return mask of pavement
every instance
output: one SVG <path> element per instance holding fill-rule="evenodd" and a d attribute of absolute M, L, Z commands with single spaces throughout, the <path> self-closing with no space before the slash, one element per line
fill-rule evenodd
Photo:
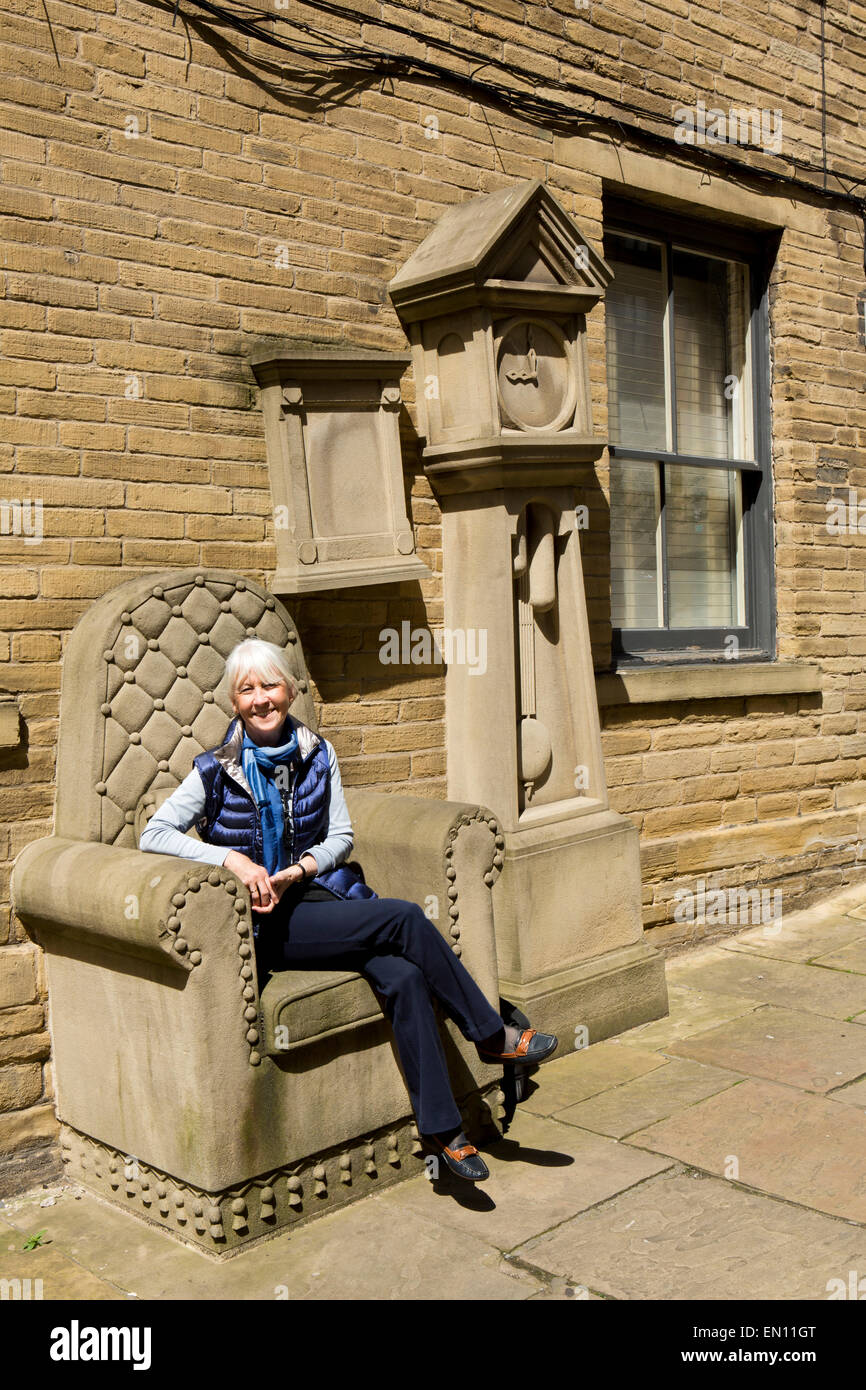
<path fill-rule="evenodd" d="M 51 1183 L 0 1202 L 0 1278 L 41 1279 L 44 1300 L 309 1300 L 734 1300 L 866 1298 L 866 886 L 785 918 L 668 958 L 670 1016 L 544 1063 L 504 1137 L 484 1150 L 492 1176 L 478 1187 L 451 1177 L 414 1177 L 218 1264 L 68 1182 Z M 43 1229 L 46 1234 L 36 1250 L 23 1251 L 26 1238 Z"/>

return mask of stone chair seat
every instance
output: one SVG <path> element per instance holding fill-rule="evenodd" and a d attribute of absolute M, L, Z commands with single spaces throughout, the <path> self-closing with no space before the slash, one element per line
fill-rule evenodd
<path fill-rule="evenodd" d="M 263 1053 L 277 1056 L 300 1048 L 312 1041 L 337 1036 L 362 1024 L 381 1021 L 382 1011 L 370 983 L 357 972 L 305 969 L 273 972 L 260 994 L 259 1019 Z"/>

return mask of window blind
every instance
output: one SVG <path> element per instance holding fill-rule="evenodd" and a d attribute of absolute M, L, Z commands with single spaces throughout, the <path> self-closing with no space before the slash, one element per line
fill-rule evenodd
<path fill-rule="evenodd" d="M 615 277 L 606 295 L 607 363 L 609 390 L 609 426 L 612 443 L 628 443 L 641 447 L 667 449 L 667 439 L 664 352 L 664 322 L 666 291 L 662 248 L 659 244 L 617 237 L 613 255 L 608 257 Z"/>

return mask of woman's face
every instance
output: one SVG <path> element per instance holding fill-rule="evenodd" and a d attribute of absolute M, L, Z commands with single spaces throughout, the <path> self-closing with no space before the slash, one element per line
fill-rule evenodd
<path fill-rule="evenodd" d="M 241 718 L 248 734 L 253 741 L 260 744 L 276 744 L 292 701 L 286 682 L 250 671 L 239 680 L 232 701 L 234 709 Z"/>

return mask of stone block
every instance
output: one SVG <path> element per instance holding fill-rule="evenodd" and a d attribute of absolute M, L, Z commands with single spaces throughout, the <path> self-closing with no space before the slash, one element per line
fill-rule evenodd
<path fill-rule="evenodd" d="M 0 1008 L 28 1004 L 36 1000 L 35 950 L 32 946 L 8 946 L 0 950 Z"/>
<path fill-rule="evenodd" d="M 0 1055 L 0 1111 L 24 1109 L 38 1101 L 42 1094 L 42 1071 L 40 1066 L 34 1063 L 9 1065 Z"/>
<path fill-rule="evenodd" d="M 0 699 L 0 748 L 10 748 L 17 747 L 20 741 L 20 720 L 18 706 L 14 699 Z"/>
<path fill-rule="evenodd" d="M 45 1061 L 50 1055 L 50 1038 L 47 1032 L 23 1034 L 19 1034 L 6 1038 L 0 1038 L 0 1069 L 10 1062 Z M 0 1085 L 2 1085 L 2 1077 L 5 1073 L 0 1070 Z"/>

